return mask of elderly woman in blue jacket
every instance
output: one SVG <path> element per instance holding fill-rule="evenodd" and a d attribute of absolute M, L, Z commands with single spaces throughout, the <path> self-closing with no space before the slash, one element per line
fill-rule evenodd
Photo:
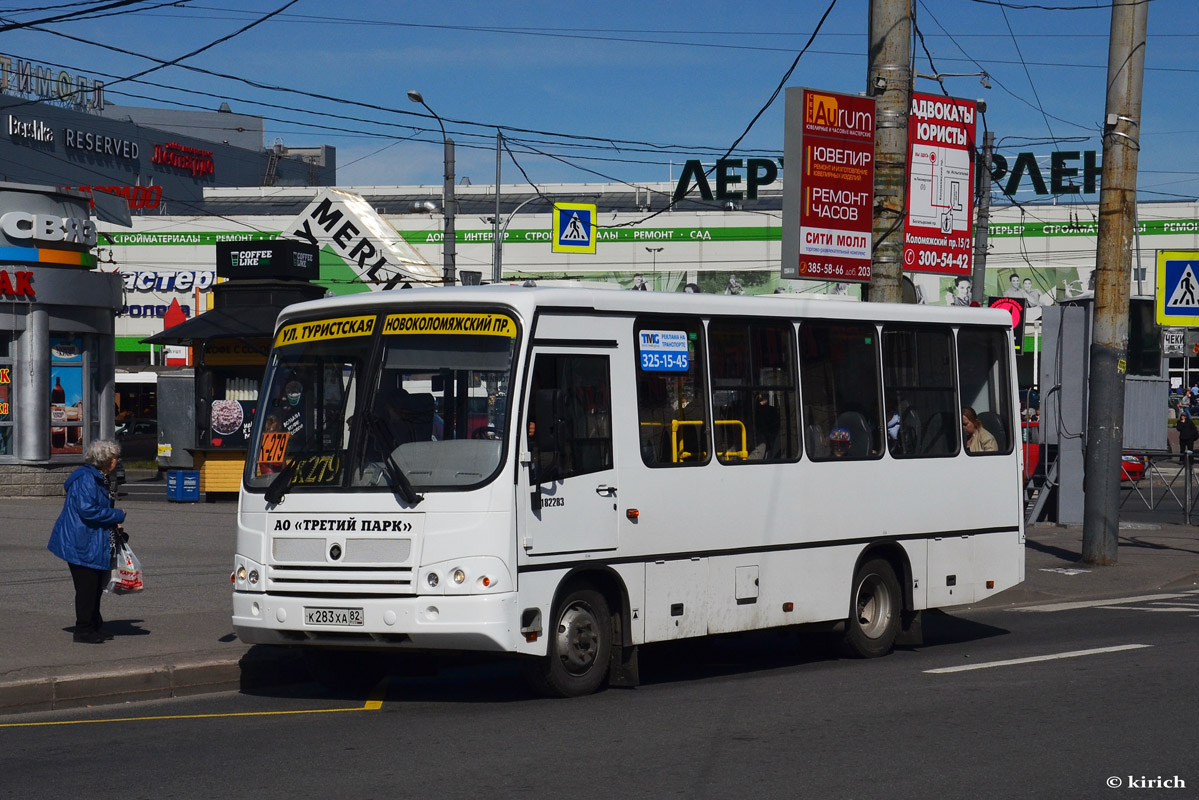
<path fill-rule="evenodd" d="M 79 467 L 65 480 L 66 496 L 63 508 L 54 526 L 48 545 L 50 551 L 68 563 L 74 585 L 76 623 L 74 642 L 101 643 L 111 637 L 101 631 L 100 598 L 110 578 L 112 554 L 109 531 L 124 521 L 125 511 L 114 508 L 105 477 L 117 467 L 121 448 L 113 441 L 99 440 L 91 443 L 85 454 L 85 465 Z"/>

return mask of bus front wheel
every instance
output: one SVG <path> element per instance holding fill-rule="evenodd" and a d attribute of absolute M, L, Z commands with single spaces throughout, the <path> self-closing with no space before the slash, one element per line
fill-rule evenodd
<path fill-rule="evenodd" d="M 860 565 L 854 576 L 849 619 L 847 621 L 845 641 L 848 651 L 853 655 L 864 658 L 873 658 L 888 654 L 891 650 L 900 627 L 901 607 L 901 592 L 894 570 L 889 562 L 879 557 L 867 561 Z"/>
<path fill-rule="evenodd" d="M 589 588 L 579 588 L 567 594 L 556 607 L 553 627 L 549 632 L 546 656 L 530 665 L 530 678 L 535 688 L 545 694 L 560 697 L 576 697 L 593 693 L 601 687 L 607 677 L 612 648 L 613 626 L 607 602 L 601 593 Z"/>

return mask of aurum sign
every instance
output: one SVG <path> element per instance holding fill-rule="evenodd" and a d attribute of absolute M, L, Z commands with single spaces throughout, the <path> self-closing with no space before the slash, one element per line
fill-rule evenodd
<path fill-rule="evenodd" d="M 972 262 L 975 119 L 976 101 L 913 93 L 909 128 L 907 213 L 904 230 L 904 269 L 913 272 L 928 272 L 949 275 L 971 275 Z"/>
<path fill-rule="evenodd" d="M 869 281 L 872 244 L 872 209 L 874 170 L 875 101 L 871 98 L 798 88 L 787 90 L 785 160 L 800 168 L 798 197 L 784 193 L 784 243 L 793 232 L 797 239 L 794 246 L 784 245 L 782 277 L 839 281 Z"/>

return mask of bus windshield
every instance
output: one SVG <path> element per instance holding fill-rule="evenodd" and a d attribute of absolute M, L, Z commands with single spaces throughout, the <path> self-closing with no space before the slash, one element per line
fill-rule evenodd
<path fill-rule="evenodd" d="M 320 320 L 283 326 L 277 337 L 263 386 L 245 478 L 248 488 L 265 489 L 286 481 L 283 491 L 348 488 L 399 490 L 409 500 L 410 491 L 468 487 L 489 479 L 498 470 L 508 426 L 507 402 L 517 340 L 515 320 L 501 313 L 407 313 Z"/>

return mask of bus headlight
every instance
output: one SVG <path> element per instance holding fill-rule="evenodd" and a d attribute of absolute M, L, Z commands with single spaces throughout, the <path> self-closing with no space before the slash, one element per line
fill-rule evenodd
<path fill-rule="evenodd" d="M 263 566 L 241 555 L 236 555 L 233 574 L 235 591 L 248 592 L 264 592 L 264 585 L 261 578 L 264 573 Z"/>
<path fill-rule="evenodd" d="M 463 595 L 490 594 L 515 591 L 514 581 L 502 559 L 492 556 L 468 556 L 421 566 L 420 572 L 424 577 L 420 584 L 425 594 Z M 445 575 L 445 582 L 437 582 L 436 577 Z"/>

